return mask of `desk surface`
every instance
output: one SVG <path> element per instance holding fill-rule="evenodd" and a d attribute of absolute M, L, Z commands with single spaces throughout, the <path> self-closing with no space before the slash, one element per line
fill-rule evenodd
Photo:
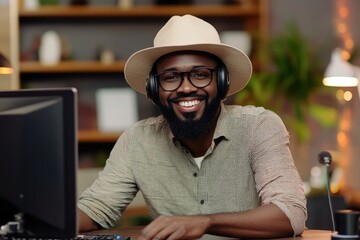
<path fill-rule="evenodd" d="M 287 240 L 285 239 L 292 240 L 331 240 L 331 235 L 334 234 L 330 231 L 322 230 L 305 230 L 303 234 L 301 236 L 294 238 L 281 238 L 281 240 Z M 110 230 L 105 230 L 99 231 L 97 232 L 101 232 L 112 233 L 127 236 L 128 236 L 135 239 L 139 236 L 141 230 L 142 230 L 143 226 L 136 226 L 132 227 L 123 227 L 118 229 Z M 228 239 L 226 238 L 219 237 L 213 236 L 207 236 L 203 238 L 200 238 L 205 240 L 219 239 Z"/>

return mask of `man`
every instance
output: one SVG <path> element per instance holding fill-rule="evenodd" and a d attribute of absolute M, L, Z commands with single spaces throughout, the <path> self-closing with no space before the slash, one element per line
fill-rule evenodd
<path fill-rule="evenodd" d="M 251 62 L 243 52 L 233 47 L 221 43 L 217 32 L 209 23 L 190 15 L 172 17 L 157 34 L 154 41 L 154 46 L 137 52 L 128 59 L 125 68 L 125 77 L 132 88 L 148 96 L 161 110 L 163 116 L 142 120 L 124 132 L 114 147 L 104 169 L 92 186 L 83 193 L 79 201 L 80 230 L 85 231 L 110 227 L 116 223 L 124 210 L 140 189 L 154 220 L 144 228 L 139 239 L 197 239 L 206 234 L 240 238 L 267 238 L 297 235 L 302 233 L 306 218 L 306 201 L 301 180 L 293 162 L 289 148 L 288 133 L 279 117 L 271 111 L 249 106 L 225 106 L 222 102 L 226 97 L 239 91 L 247 84 L 252 72 Z"/>

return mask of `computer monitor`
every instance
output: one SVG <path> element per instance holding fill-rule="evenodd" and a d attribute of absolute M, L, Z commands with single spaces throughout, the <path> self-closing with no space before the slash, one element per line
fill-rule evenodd
<path fill-rule="evenodd" d="M 0 91 L 0 226 L 2 226 L 2 235 L 23 237 L 62 238 L 73 238 L 77 235 L 76 196 L 77 146 L 77 91 L 73 88 L 64 88 L 62 89 L 34 89 L 7 91 Z"/>

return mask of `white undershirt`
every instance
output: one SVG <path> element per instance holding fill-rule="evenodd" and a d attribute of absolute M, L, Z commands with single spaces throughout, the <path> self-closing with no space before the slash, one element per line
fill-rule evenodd
<path fill-rule="evenodd" d="M 200 156 L 202 157 L 194 157 L 194 160 L 200 170 L 201 167 L 201 164 L 204 159 L 204 156 Z M 212 140 L 211 148 L 214 148 L 215 144 L 214 140 L 213 142 Z"/>
<path fill-rule="evenodd" d="M 194 160 L 200 170 L 201 167 L 201 164 L 204 158 L 204 156 L 200 156 L 202 157 L 198 157 L 194 158 Z"/>

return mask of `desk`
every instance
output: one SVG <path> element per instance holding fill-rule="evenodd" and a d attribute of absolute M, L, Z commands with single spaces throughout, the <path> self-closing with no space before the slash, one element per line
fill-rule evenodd
<path fill-rule="evenodd" d="M 331 240 L 332 231 L 320 230 L 305 230 L 302 236 L 297 237 L 293 238 L 281 238 L 278 240 Z M 132 238 L 136 239 L 139 235 L 141 231 L 143 228 L 143 226 L 136 226 L 132 227 L 123 227 L 118 229 L 110 230 L 106 230 L 96 231 L 96 233 L 118 234 L 120 235 L 129 236 Z M 200 238 L 205 240 L 210 239 L 225 239 L 227 238 L 212 236 L 207 236 L 202 238 Z"/>

